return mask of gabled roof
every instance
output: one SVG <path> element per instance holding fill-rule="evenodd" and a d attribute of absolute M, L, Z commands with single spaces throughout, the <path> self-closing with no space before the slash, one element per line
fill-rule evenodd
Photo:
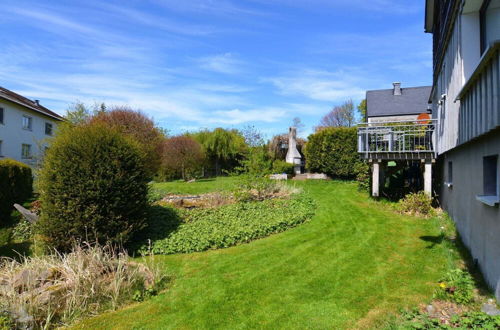
<path fill-rule="evenodd" d="M 408 115 L 424 113 L 427 109 L 429 96 L 431 91 L 431 86 L 424 86 L 420 87 L 401 88 L 401 95 L 393 95 L 393 89 L 373 90 L 366 92 L 367 108 L 367 117 L 386 116 Z"/>
<path fill-rule="evenodd" d="M 36 101 L 31 100 L 23 96 L 2 87 L 0 87 L 0 99 L 5 99 L 25 107 L 42 114 L 53 118 L 57 120 L 64 120 L 63 117 L 41 105 Z"/>

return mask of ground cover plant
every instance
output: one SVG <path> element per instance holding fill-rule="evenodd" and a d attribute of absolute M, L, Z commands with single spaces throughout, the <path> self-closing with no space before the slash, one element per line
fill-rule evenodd
<path fill-rule="evenodd" d="M 150 329 L 171 328 L 218 328 L 227 329 L 250 328 L 376 328 L 385 326 L 388 315 L 398 313 L 399 308 L 410 308 L 431 299 L 439 281 L 460 257 L 456 252 L 451 253 L 448 241 L 442 238 L 441 222 L 434 217 L 424 218 L 399 214 L 385 203 L 368 199 L 365 192 L 359 192 L 355 183 L 334 181 L 327 182 L 307 181 L 297 183 L 315 203 L 315 214 L 311 220 L 299 226 L 269 237 L 225 249 L 211 250 L 198 253 L 156 256 L 156 261 L 164 265 L 175 279 L 171 288 L 153 299 L 110 313 L 86 320 L 74 327 L 81 329 L 93 328 L 112 329 L 146 328 Z M 176 182 L 153 185 L 156 189 L 185 194 L 197 194 L 220 190 L 220 185 L 231 189 L 238 184 L 232 177 L 190 183 Z"/>
<path fill-rule="evenodd" d="M 299 190 L 282 183 L 271 180 L 264 177 L 257 177 L 250 175 L 245 175 L 237 178 L 236 188 L 224 194 L 210 194 L 187 196 L 168 195 L 160 201 L 156 203 L 150 212 L 147 229 L 138 235 L 144 244 L 138 249 L 141 254 L 153 253 L 158 254 L 186 253 L 203 251 L 209 249 L 223 248 L 250 241 L 283 231 L 310 219 L 313 213 L 314 207 L 313 202 L 308 198 L 299 194 Z"/>
<path fill-rule="evenodd" d="M 259 202 L 238 203 L 226 205 L 214 208 L 186 210 L 178 210 L 170 209 L 168 213 L 164 211 L 157 212 L 145 237 L 151 242 L 143 245 L 138 252 L 144 254 L 150 253 L 159 254 L 187 253 L 227 247 L 264 237 L 274 233 L 278 233 L 295 226 L 309 219 L 313 213 L 313 204 L 311 200 L 303 197 L 295 197 L 287 199 L 271 199 Z M 176 223 L 176 219 L 181 219 Z"/>

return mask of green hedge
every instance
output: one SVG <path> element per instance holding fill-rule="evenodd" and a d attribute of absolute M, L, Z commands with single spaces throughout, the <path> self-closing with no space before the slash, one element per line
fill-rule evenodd
<path fill-rule="evenodd" d="M 286 162 L 282 160 L 275 160 L 273 163 L 272 168 L 272 172 L 275 174 L 280 174 L 285 173 L 291 175 L 295 174 L 294 173 L 294 165 Z"/>
<path fill-rule="evenodd" d="M 163 208 L 158 206 L 153 212 L 151 223 L 147 231 L 141 235 L 144 241 L 152 239 L 151 252 L 147 243 L 139 249 L 140 253 L 145 254 L 150 252 L 158 254 L 187 253 L 227 247 L 264 237 L 274 233 L 278 233 L 302 223 L 312 217 L 314 208 L 312 200 L 302 197 L 296 197 L 291 199 L 273 199 L 260 202 L 239 203 L 210 209 L 176 210 L 171 208 Z"/>
<path fill-rule="evenodd" d="M 13 203 L 22 203 L 32 196 L 33 190 L 33 178 L 31 168 L 23 163 L 10 159 L 0 160 L 0 224 L 8 220 L 13 209 Z"/>
<path fill-rule="evenodd" d="M 72 239 L 76 240 L 105 243 L 126 243 L 134 232 L 143 227 L 147 205 L 147 177 L 142 153 L 136 142 L 103 125 L 94 124 L 79 126 L 62 132 L 55 137 L 46 155 L 40 174 L 40 193 L 43 209 L 38 229 L 50 246 L 62 250 L 67 250 L 72 247 Z"/>
<path fill-rule="evenodd" d="M 330 127 L 321 130 L 309 136 L 305 151 L 305 156 L 307 160 L 306 165 L 309 171 L 324 173 L 333 178 L 346 179 L 354 179 L 357 175 L 357 164 L 361 162 L 357 152 L 357 129 L 354 127 L 349 128 L 345 127 L 340 127 L 336 128 Z"/>

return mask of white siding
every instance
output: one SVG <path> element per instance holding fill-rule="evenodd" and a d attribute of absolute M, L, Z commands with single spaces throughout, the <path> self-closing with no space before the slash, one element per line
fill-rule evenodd
<path fill-rule="evenodd" d="M 0 99 L 0 108 L 4 108 L 4 121 L 2 125 L 0 122 L 0 141 L 2 141 L 2 147 L 0 159 L 7 158 L 11 158 L 25 163 L 29 165 L 35 165 L 38 158 L 39 159 L 51 136 L 45 134 L 45 123 L 52 123 L 54 132 L 57 126 L 58 121 L 49 117 L 6 100 Z M 31 145 L 33 159 L 22 159 L 21 155 L 22 149 L 22 144 L 27 144 Z M 22 125 L 23 115 L 28 116 L 32 118 L 32 130 L 23 129 Z"/>

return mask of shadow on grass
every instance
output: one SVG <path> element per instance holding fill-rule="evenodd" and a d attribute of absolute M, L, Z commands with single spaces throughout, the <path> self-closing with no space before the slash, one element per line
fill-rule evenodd
<path fill-rule="evenodd" d="M 446 244 L 448 248 L 456 250 L 459 254 L 461 259 L 464 263 L 466 268 L 473 278 L 475 283 L 475 287 L 478 289 L 480 294 L 485 296 L 493 294 L 491 290 L 488 286 L 479 267 L 477 259 L 474 259 L 470 253 L 470 252 L 463 242 L 458 232 L 455 232 L 455 237 L 448 236 L 443 233 L 433 236 L 420 236 L 421 240 L 432 243 L 425 248 L 431 249 L 442 244 Z"/>
<path fill-rule="evenodd" d="M 28 241 L 24 241 L 26 242 L 13 242 L 0 246 L 0 257 L 6 257 L 18 260 L 22 259 L 23 256 L 27 256 L 31 255 L 31 248 L 32 242 Z"/>
<path fill-rule="evenodd" d="M 132 243 L 130 244 L 129 249 L 133 254 L 137 254 L 139 249 L 143 246 L 148 244 L 148 239 L 152 242 L 166 238 L 179 227 L 182 222 L 182 220 L 177 210 L 173 208 L 159 206 L 157 205 L 153 205 L 149 207 L 147 214 L 146 227 L 135 235 Z"/>

